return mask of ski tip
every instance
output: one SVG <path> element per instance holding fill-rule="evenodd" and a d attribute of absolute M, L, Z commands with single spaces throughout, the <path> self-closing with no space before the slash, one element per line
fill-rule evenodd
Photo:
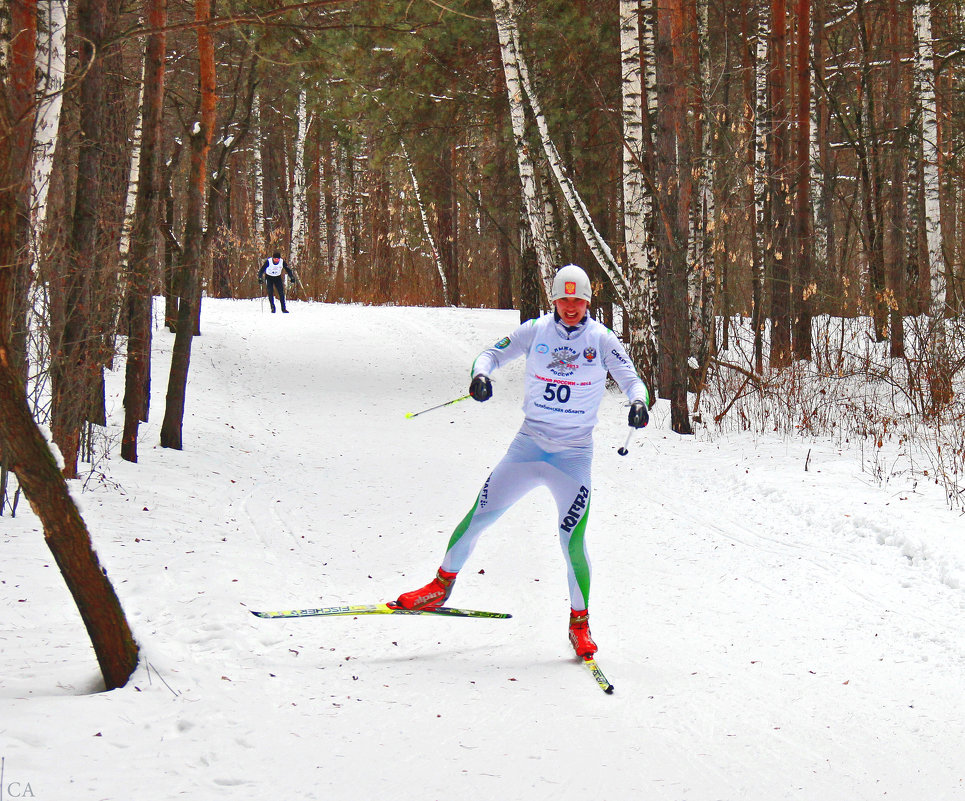
<path fill-rule="evenodd" d="M 614 690 L 614 686 L 612 684 L 610 685 L 603 690 L 607 694 L 613 694 Z"/>

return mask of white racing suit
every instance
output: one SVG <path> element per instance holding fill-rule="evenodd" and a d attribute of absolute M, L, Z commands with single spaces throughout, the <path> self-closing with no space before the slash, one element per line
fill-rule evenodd
<path fill-rule="evenodd" d="M 526 356 L 524 423 L 506 453 L 487 479 L 471 511 L 453 531 L 441 568 L 456 574 L 468 560 L 480 535 L 520 498 L 538 485 L 547 486 L 556 501 L 560 542 L 566 564 L 571 605 L 574 610 L 587 609 L 591 572 L 585 540 L 585 532 L 591 496 L 592 437 L 608 371 L 630 400 L 648 401 L 647 389 L 636 373 L 623 346 L 612 331 L 587 316 L 580 325 L 568 329 L 552 313 L 523 324 L 510 335 L 479 355 L 473 364 L 472 375 L 490 375 L 495 370 L 520 356 Z"/>

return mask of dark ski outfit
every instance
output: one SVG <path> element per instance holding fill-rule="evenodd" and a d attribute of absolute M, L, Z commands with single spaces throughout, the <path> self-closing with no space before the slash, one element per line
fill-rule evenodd
<path fill-rule="evenodd" d="M 258 274 L 259 282 L 262 282 L 267 276 L 267 292 L 272 313 L 276 312 L 274 297 L 276 291 L 280 303 L 282 312 L 287 313 L 285 300 L 283 271 L 288 274 L 289 280 L 295 281 L 293 273 L 285 261 L 278 256 L 273 256 L 265 261 Z"/>

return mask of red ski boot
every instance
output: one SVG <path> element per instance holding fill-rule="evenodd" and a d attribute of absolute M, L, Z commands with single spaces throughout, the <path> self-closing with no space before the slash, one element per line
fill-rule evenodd
<path fill-rule="evenodd" d="M 427 585 L 419 589 L 400 595 L 396 602 L 399 607 L 411 610 L 431 610 L 442 606 L 449 596 L 457 574 L 444 571 L 440 568 L 437 572 L 437 576 Z"/>
<path fill-rule="evenodd" d="M 571 609 L 569 628 L 569 639 L 577 655 L 585 659 L 593 656 L 598 649 L 591 636 L 588 623 L 588 610 L 579 611 Z"/>

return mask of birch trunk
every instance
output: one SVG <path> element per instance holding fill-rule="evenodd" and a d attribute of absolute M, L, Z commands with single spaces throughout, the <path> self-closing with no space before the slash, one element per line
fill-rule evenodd
<path fill-rule="evenodd" d="M 945 324 L 947 301 L 946 268 L 942 246 L 940 206 L 940 182 L 938 152 L 938 121 L 935 86 L 936 68 L 930 3 L 920 0 L 914 4 L 913 16 L 916 39 L 916 54 L 915 69 L 922 129 L 925 220 L 930 287 L 928 310 L 930 320 L 928 349 L 928 374 L 933 405 L 938 409 L 952 398 L 952 392 Z"/>
<path fill-rule="evenodd" d="M 339 300 L 345 300 L 345 284 L 348 271 L 348 245 L 346 229 L 348 224 L 346 208 L 348 202 L 346 188 L 348 184 L 346 180 L 347 170 L 346 164 L 347 158 L 341 146 L 333 142 L 331 147 L 333 171 L 332 180 L 333 187 L 334 223 L 335 230 L 333 237 L 333 270 L 335 274 L 336 295 Z"/>
<path fill-rule="evenodd" d="M 126 201 L 118 248 L 123 269 L 127 261 L 130 248 L 131 230 L 134 224 L 135 207 L 138 190 L 138 179 L 141 154 L 141 145 L 143 133 L 143 120 L 145 72 L 146 66 L 142 61 L 142 69 L 139 87 L 138 110 L 132 134 L 132 144 L 128 176 Z"/>
<path fill-rule="evenodd" d="M 754 72 L 754 139 L 752 147 L 753 167 L 754 228 L 753 249 L 753 289 L 754 301 L 753 314 L 755 370 L 759 373 L 763 372 L 763 344 L 766 321 L 766 277 L 765 254 L 768 249 L 768 229 L 769 219 L 767 194 L 767 160 L 766 155 L 767 128 L 770 120 L 767 86 L 768 58 L 767 45 L 769 24 L 765 8 L 760 6 L 757 10 L 756 36 L 752 61 Z"/>
<path fill-rule="evenodd" d="M 413 192 L 423 229 L 432 259 L 440 278 L 444 306 L 451 306 L 448 285 L 442 260 L 431 229 L 421 193 L 420 185 L 407 149 L 404 142 L 400 140 L 400 148 L 405 161 L 410 180 L 412 184 Z"/>
<path fill-rule="evenodd" d="M 944 316 L 946 303 L 945 270 L 940 223 L 940 183 L 938 159 L 938 124 L 935 87 L 935 56 L 931 25 L 931 12 L 929 2 L 925 0 L 915 3 L 913 12 L 917 43 L 916 54 L 916 84 L 918 89 L 921 120 L 924 160 L 924 197 L 930 283 L 929 315 L 936 321 Z"/>
<path fill-rule="evenodd" d="M 260 97 L 256 90 L 253 106 L 254 132 L 253 152 L 254 168 L 254 229 L 260 258 L 263 254 L 259 251 L 265 246 L 264 185 L 262 158 L 262 131 Z"/>
<path fill-rule="evenodd" d="M 45 227 L 47 207 L 47 196 L 60 125 L 66 62 L 67 0 L 43 0 L 38 5 L 40 20 L 37 55 L 38 89 L 44 99 L 40 101 L 34 136 L 34 162 L 32 186 L 33 200 L 32 250 L 34 261 L 38 258 L 40 237 Z"/>
<path fill-rule="evenodd" d="M 830 178 L 827 159 L 828 137 L 825 130 L 827 118 L 827 100 L 816 88 L 824 82 L 824 14 L 825 0 L 814 0 L 812 11 L 812 59 L 814 66 L 810 73 L 812 84 L 810 96 L 810 129 L 809 146 L 811 174 L 810 189 L 812 212 L 812 260 L 814 269 L 825 274 L 829 271 L 830 249 L 830 229 L 828 223 L 828 214 L 830 203 L 828 184 Z"/>
<path fill-rule="evenodd" d="M 493 0 L 495 6 L 504 3 L 510 8 L 510 13 L 505 15 L 505 23 L 515 57 L 521 83 L 535 120 L 547 161 L 571 213 L 593 256 L 612 284 L 617 298 L 624 306 L 628 305 L 629 287 L 626 277 L 615 259 L 609 246 L 597 230 L 579 193 L 567 174 L 560 155 L 553 141 L 537 94 L 529 78 L 528 69 L 521 47 L 518 29 L 512 9 L 512 0 Z"/>
<path fill-rule="evenodd" d="M 620 0 L 623 144 L 622 155 L 623 225 L 626 259 L 626 274 L 629 287 L 628 302 L 624 307 L 629 323 L 629 353 L 649 388 L 653 388 L 656 363 L 655 299 L 656 291 L 655 276 L 650 257 L 651 246 L 649 233 L 652 215 L 651 197 L 645 185 L 643 172 L 645 168 L 644 107 L 645 100 L 640 41 L 640 0 Z"/>
<path fill-rule="evenodd" d="M 695 203 L 692 215 L 692 240 L 694 244 L 694 263 L 691 268 L 692 283 L 691 298 L 691 311 L 692 351 L 696 354 L 700 364 L 704 365 L 709 354 L 714 350 L 716 290 L 712 221 L 715 216 L 713 187 L 714 173 L 714 158 L 712 146 L 714 133 L 711 116 L 708 112 L 706 96 L 710 86 L 709 22 L 709 0 L 697 0 L 694 10 L 695 40 L 693 49 L 698 68 L 693 72 L 700 77 L 692 92 L 694 121 L 697 127 L 697 143 L 700 149 L 696 167 L 697 173 Z"/>
<path fill-rule="evenodd" d="M 505 79 L 518 168 L 525 210 L 530 229 L 545 296 L 548 302 L 555 267 L 560 266 L 555 252 L 559 245 L 548 237 L 545 213 L 539 197 L 534 168 L 527 143 L 524 98 L 518 59 L 510 29 L 515 25 L 509 0 L 492 0 L 500 47 L 501 57 Z"/>
<path fill-rule="evenodd" d="M 302 76 L 301 80 L 302 86 L 298 96 L 297 115 L 297 125 L 295 145 L 291 216 L 292 222 L 290 259 L 295 266 L 299 267 L 305 254 L 305 224 L 307 212 L 306 152 L 307 131 L 309 126 L 307 110 L 307 90 L 304 85 L 306 77 Z"/>

